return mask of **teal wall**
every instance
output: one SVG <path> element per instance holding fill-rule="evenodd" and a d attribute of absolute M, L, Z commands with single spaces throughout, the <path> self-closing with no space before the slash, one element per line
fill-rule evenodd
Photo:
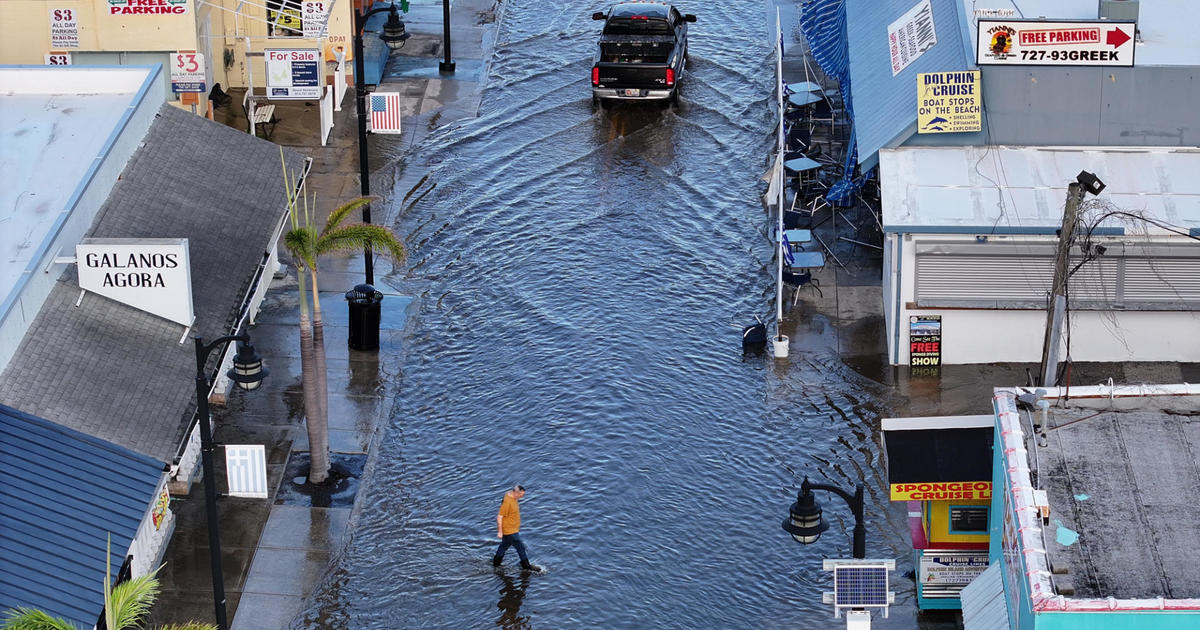
<path fill-rule="evenodd" d="M 1200 627 L 1200 611 L 1177 612 L 1169 611 L 1097 612 L 1079 613 L 1059 612 L 1038 614 L 1036 620 L 1036 630 L 1192 630 Z"/>

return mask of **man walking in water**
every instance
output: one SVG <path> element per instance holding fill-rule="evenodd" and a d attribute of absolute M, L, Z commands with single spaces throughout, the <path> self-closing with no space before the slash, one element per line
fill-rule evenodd
<path fill-rule="evenodd" d="M 521 567 L 526 571 L 540 572 L 541 568 L 530 563 L 528 559 L 525 546 L 519 535 L 520 521 L 519 500 L 525 496 L 525 490 L 521 485 L 517 485 L 511 490 L 506 492 L 497 516 L 498 537 L 502 540 L 493 558 L 493 566 L 500 566 L 507 549 L 511 546 L 515 547 L 520 559 Z"/>

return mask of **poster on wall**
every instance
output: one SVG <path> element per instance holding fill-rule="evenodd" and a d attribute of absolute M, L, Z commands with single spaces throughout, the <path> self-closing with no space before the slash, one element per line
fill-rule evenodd
<path fill-rule="evenodd" d="M 264 51 L 267 69 L 267 95 L 269 99 L 297 100 L 316 99 L 321 98 L 321 51 L 317 49 L 283 49 L 269 50 Z"/>
<path fill-rule="evenodd" d="M 56 50 L 79 47 L 79 39 L 78 18 L 75 10 L 71 8 L 56 8 L 49 10 L 51 43 L 51 49 Z"/>
<path fill-rule="evenodd" d="M 888 26 L 888 42 L 893 76 L 898 74 L 936 44 L 937 40 L 930 0 L 921 0 L 918 4 Z"/>
<path fill-rule="evenodd" d="M 918 105 L 917 130 L 920 134 L 937 133 L 977 132 L 981 130 L 981 80 L 979 71 L 919 73 L 917 77 L 917 99 Z"/>
<path fill-rule="evenodd" d="M 171 54 L 171 65 L 170 74 L 172 89 L 175 93 L 195 92 L 202 93 L 206 92 L 205 62 L 203 54 L 192 51 L 182 51 Z"/>
<path fill-rule="evenodd" d="M 44 55 L 45 61 L 45 65 L 59 66 L 68 65 L 72 65 L 72 60 L 71 53 L 67 52 L 52 52 Z"/>
<path fill-rule="evenodd" d="M 325 31 L 329 3 L 324 0 L 303 0 L 301 7 L 301 15 L 303 27 L 303 37 L 310 38 L 316 39 L 322 37 Z"/>
<path fill-rule="evenodd" d="M 294 0 L 267 0 L 266 4 L 268 20 L 270 27 L 269 35 L 273 37 L 298 37 L 302 35 L 302 16 L 300 8 Z"/>
<path fill-rule="evenodd" d="M 941 315 L 912 315 L 910 319 L 910 367 L 928 367 L 941 365 L 941 354 L 940 350 L 941 336 Z"/>
<path fill-rule="evenodd" d="M 1134 63 L 1136 23 L 1112 20 L 1055 22 L 1036 20 L 1013 20 L 980 18 L 977 25 L 977 49 L 976 64 L 981 65 L 1044 65 L 1109 66 L 1133 67 Z"/>
<path fill-rule="evenodd" d="M 950 592 L 924 594 L 925 597 L 956 597 L 958 588 L 966 586 L 988 567 L 988 555 L 986 551 L 976 552 L 944 552 L 927 550 L 919 557 L 918 578 L 922 588 L 948 589 Z"/>

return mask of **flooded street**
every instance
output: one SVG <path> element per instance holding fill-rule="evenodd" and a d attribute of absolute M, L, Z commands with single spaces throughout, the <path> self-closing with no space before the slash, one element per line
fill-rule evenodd
<path fill-rule="evenodd" d="M 867 557 L 897 559 L 891 618 L 875 618 L 875 628 L 916 628 L 911 555 L 904 505 L 888 503 L 878 432 L 879 418 L 910 413 L 956 413 L 987 398 L 913 405 L 894 386 L 881 348 L 849 364 L 829 344 L 805 345 L 805 337 L 831 334 L 832 322 L 801 304 L 793 314 L 792 355 L 785 361 L 741 355 L 740 327 L 773 314 L 774 264 L 760 181 L 774 138 L 774 64 L 766 6 L 747 0 L 705 6 L 691 32 L 690 59 L 679 106 L 592 108 L 588 75 L 598 24 L 589 15 L 603 6 L 566 6 L 541 0 L 507 0 L 479 117 L 436 130 L 403 160 L 391 215 L 410 252 L 407 265 L 387 280 L 416 297 L 400 373 L 384 375 L 401 383 L 390 421 L 364 484 L 350 542 L 298 626 L 310 628 L 744 628 L 835 627 L 831 606 L 821 603 L 821 592 L 833 589 L 820 559 L 849 556 L 853 518 L 838 498 L 821 494 L 832 528 L 814 546 L 799 546 L 780 527 L 804 476 L 849 488 L 861 480 L 867 488 Z M 504 490 L 516 482 L 526 485 L 521 533 L 543 574 L 522 575 L 510 550 L 503 572 L 492 569 L 496 513 Z M 414 181 L 428 174 L 420 201 L 401 203 Z M 922 627 L 954 627 L 942 616 Z M 988 391 L 967 377 L 962 390 Z"/>

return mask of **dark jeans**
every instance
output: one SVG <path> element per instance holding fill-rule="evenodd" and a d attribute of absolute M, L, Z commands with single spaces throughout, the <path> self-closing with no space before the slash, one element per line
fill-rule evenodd
<path fill-rule="evenodd" d="M 495 554 L 495 559 L 502 560 L 509 547 L 514 546 L 523 565 L 529 562 L 527 555 L 526 548 L 518 533 L 512 533 L 514 534 L 504 535 L 500 544 Z"/>

